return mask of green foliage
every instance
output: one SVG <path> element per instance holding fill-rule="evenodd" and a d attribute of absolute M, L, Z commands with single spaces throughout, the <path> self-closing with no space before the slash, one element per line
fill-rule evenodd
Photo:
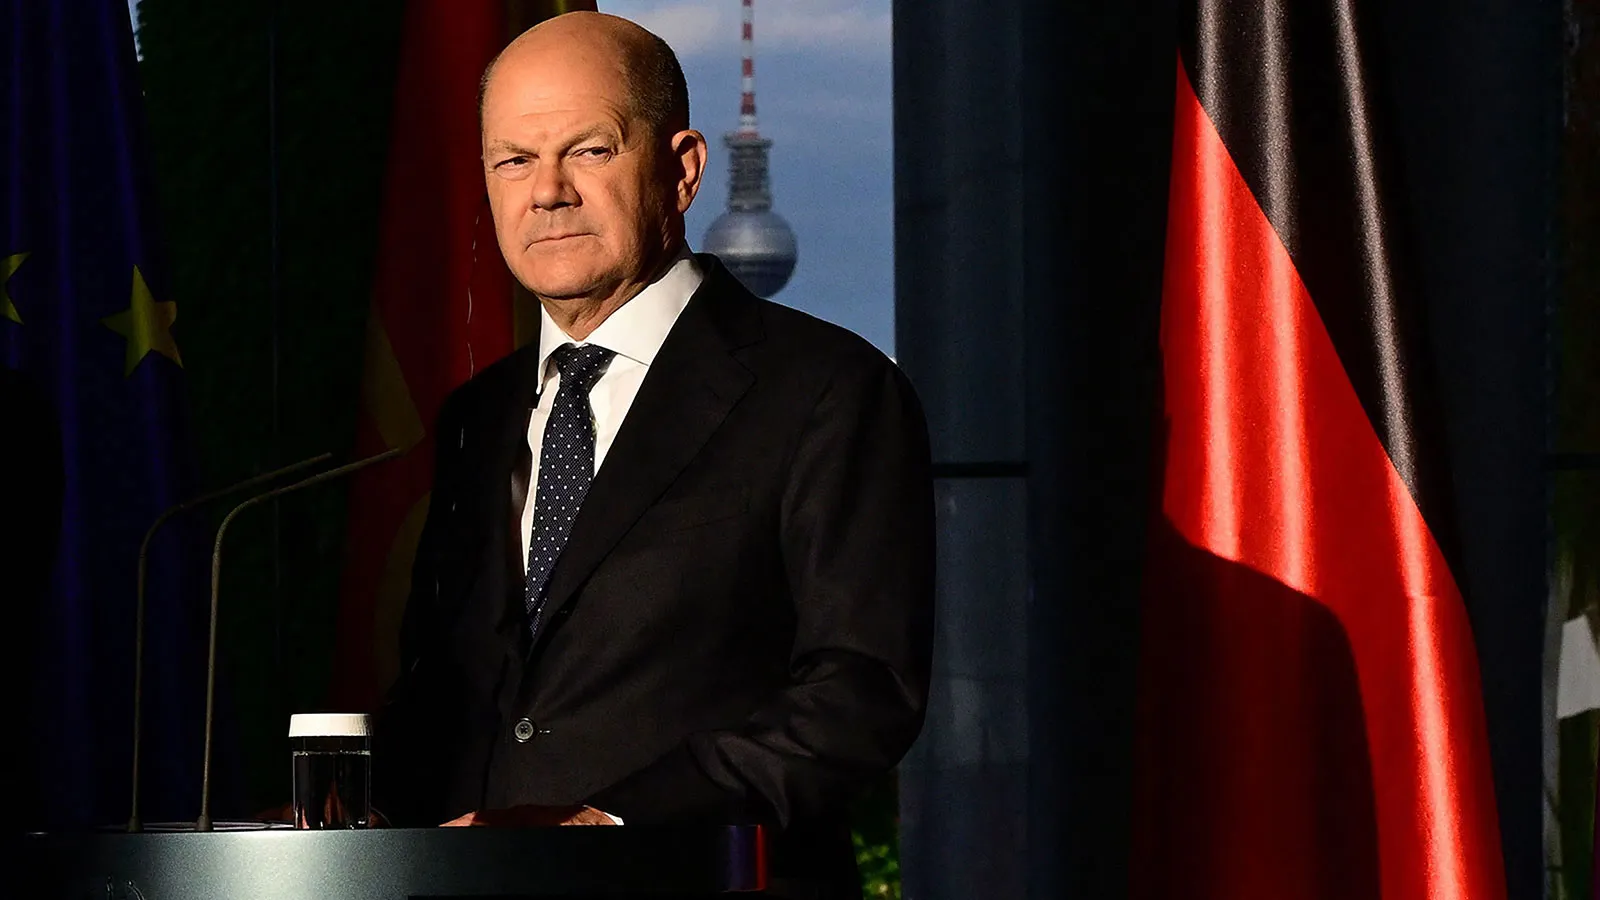
<path fill-rule="evenodd" d="M 1559 737 L 1561 768 L 1557 792 L 1561 860 L 1563 865 L 1553 873 L 1560 876 L 1554 880 L 1550 896 L 1556 900 L 1588 900 L 1593 876 L 1593 842 L 1595 819 L 1596 763 L 1600 740 L 1597 729 L 1600 724 L 1600 712 L 1590 711 L 1559 722 Z"/>
<path fill-rule="evenodd" d="M 852 810 L 852 836 L 864 897 L 868 900 L 898 900 L 902 897 L 899 858 L 898 815 L 898 795 L 896 773 L 890 773 L 860 797 Z"/>
<path fill-rule="evenodd" d="M 891 842 L 869 843 L 858 830 L 852 833 L 857 863 L 860 872 L 864 897 L 888 900 L 901 900 L 900 874 L 897 845 Z"/>

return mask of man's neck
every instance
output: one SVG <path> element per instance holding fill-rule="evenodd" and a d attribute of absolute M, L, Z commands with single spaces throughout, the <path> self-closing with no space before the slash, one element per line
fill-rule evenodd
<path fill-rule="evenodd" d="M 540 301 L 552 320 L 567 335 L 577 341 L 584 341 L 612 314 L 661 277 L 682 253 L 684 245 L 680 242 L 666 250 L 654 265 L 646 269 L 646 277 L 623 283 L 605 297 L 552 299 L 540 297 Z"/>

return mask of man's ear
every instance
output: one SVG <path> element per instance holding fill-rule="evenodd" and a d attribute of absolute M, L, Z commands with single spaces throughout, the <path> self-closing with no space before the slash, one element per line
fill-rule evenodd
<path fill-rule="evenodd" d="M 708 159 L 708 148 L 704 135 L 697 130 L 685 129 L 674 134 L 670 139 L 667 164 L 675 184 L 677 210 L 680 215 L 687 212 L 697 195 L 702 183 Z"/>

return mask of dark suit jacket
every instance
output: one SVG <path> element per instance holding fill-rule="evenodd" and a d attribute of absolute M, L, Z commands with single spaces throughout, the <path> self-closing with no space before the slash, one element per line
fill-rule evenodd
<path fill-rule="evenodd" d="M 912 387 L 892 361 L 849 332 L 749 294 L 713 257 L 700 257 L 707 276 L 661 347 L 575 521 L 568 545 L 550 576 L 544 627 L 535 646 L 527 636 L 517 522 L 527 483 L 526 430 L 538 383 L 536 342 L 482 373 L 449 397 L 438 420 L 435 482 L 402 633 L 402 675 L 380 717 L 375 749 L 377 805 L 399 823 L 433 824 L 478 808 L 587 803 L 633 823 L 754 822 L 774 824 L 773 871 L 832 896 L 857 891 L 844 807 L 858 787 L 895 766 L 921 729 L 928 686 L 932 617 L 934 536 L 929 450 L 925 421 Z"/>

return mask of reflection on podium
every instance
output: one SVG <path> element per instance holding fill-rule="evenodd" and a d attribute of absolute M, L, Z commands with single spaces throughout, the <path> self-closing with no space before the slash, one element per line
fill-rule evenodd
<path fill-rule="evenodd" d="M 213 833 L 149 830 L 144 833 L 34 834 L 22 838 L 18 884 L 31 886 L 26 896 L 67 900 L 218 900 L 403 900 L 410 897 L 563 898 L 658 896 L 704 897 L 733 892 L 759 892 L 766 886 L 766 837 L 759 826 L 677 828 L 619 827 L 404 829 L 317 831 L 218 822 Z"/>

